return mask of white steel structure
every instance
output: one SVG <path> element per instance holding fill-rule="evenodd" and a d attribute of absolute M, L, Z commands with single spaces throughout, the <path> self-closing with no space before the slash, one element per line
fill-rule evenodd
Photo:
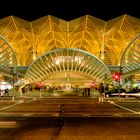
<path fill-rule="evenodd" d="M 15 69 L 17 65 L 17 62 L 16 55 L 12 48 L 6 40 L 0 35 L 0 75 L 4 75 L 10 77 L 12 77 L 14 73 L 14 69 L 15 71 L 16 74 L 16 69 Z"/>
<path fill-rule="evenodd" d="M 127 76 L 135 74 L 139 74 L 140 72 L 140 34 L 139 34 L 134 38 L 133 38 L 131 42 L 128 45 L 123 54 L 121 59 L 121 63 L 120 64 L 123 69 L 123 75 Z"/>
<path fill-rule="evenodd" d="M 46 53 L 41 56 L 32 63 L 29 68 L 24 78 L 28 79 L 29 84 L 30 83 L 38 81 L 45 81 L 46 83 L 61 84 L 66 83 L 77 84 L 92 83 L 92 81 L 101 82 L 105 81 L 105 75 L 106 77 L 106 81 L 111 81 L 111 74 L 109 70 L 106 65 L 95 56 L 85 51 L 79 49 L 61 48 L 60 49 L 56 49 Z"/>

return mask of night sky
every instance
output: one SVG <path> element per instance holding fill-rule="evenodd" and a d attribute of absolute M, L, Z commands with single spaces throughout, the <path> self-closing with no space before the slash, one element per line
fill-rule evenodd
<path fill-rule="evenodd" d="M 47 15 L 51 15 L 65 20 L 69 21 L 73 19 L 78 18 L 85 15 L 91 15 L 98 18 L 105 20 L 109 20 L 122 15 L 127 14 L 135 17 L 140 18 L 140 9 L 139 0 L 43 0 L 45 1 L 37 0 L 32 1 L 30 0 L 23 0 L 25 1 L 20 0 L 16 1 L 10 0 L 6 1 L 3 0 L 2 4 L 4 5 L 0 10 L 0 18 L 3 18 L 11 15 L 30 21 L 32 21 Z"/>

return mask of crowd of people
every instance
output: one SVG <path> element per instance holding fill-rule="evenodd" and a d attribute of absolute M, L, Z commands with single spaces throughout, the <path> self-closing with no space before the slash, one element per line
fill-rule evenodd
<path fill-rule="evenodd" d="M 100 83 L 99 87 L 97 88 L 98 87 L 94 87 L 97 92 L 98 90 L 99 96 L 98 101 L 100 102 L 98 103 L 103 103 L 104 102 L 105 92 L 105 88 L 103 83 Z M 88 96 L 89 97 L 91 95 L 90 90 L 90 88 L 84 88 L 82 94 L 82 96 Z"/>
<path fill-rule="evenodd" d="M 84 91 L 82 93 L 83 96 L 88 96 L 89 98 L 90 94 L 90 88 L 84 88 Z"/>

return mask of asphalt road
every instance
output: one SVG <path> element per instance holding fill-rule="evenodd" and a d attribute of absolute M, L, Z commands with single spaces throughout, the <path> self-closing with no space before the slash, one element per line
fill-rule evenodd
<path fill-rule="evenodd" d="M 0 140 L 61 140 L 120 140 L 140 140 L 140 103 L 136 101 L 130 102 L 116 102 L 110 100 L 106 100 L 106 102 L 102 104 L 98 104 L 98 100 L 94 98 L 43 98 L 39 99 L 31 98 L 26 98 L 15 102 L 11 101 L 7 102 L 0 102 Z M 63 103 L 64 112 L 60 115 L 60 107 Z"/>
<path fill-rule="evenodd" d="M 4 127 L 0 128 L 0 140 L 139 140 L 140 138 L 140 118 L 120 117 L 87 117 L 74 117 L 64 118 L 64 124 L 61 126 L 58 125 L 58 119 L 56 118 L 43 118 L 37 117 L 39 118 L 34 118 L 11 121 L 0 121 L 0 125 L 1 127 L 3 122 L 3 126 Z M 10 127 L 5 127 L 8 125 Z"/>
<path fill-rule="evenodd" d="M 63 117 L 98 117 L 96 116 L 104 117 L 108 117 L 109 116 L 114 117 L 118 116 L 119 117 L 139 117 L 140 115 L 140 103 L 138 102 L 118 102 L 109 100 L 105 100 L 105 103 L 99 104 L 97 99 L 95 98 L 40 98 L 24 98 L 26 99 L 21 99 L 15 102 L 12 101 L 8 102 L 0 102 L 0 116 L 5 118 L 7 117 L 11 118 L 12 117 L 58 117 L 60 113 L 60 105 L 64 105 L 63 110 L 64 108 Z"/>

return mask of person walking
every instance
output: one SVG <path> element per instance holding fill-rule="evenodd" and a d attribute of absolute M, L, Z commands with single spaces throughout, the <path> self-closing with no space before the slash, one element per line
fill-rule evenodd
<path fill-rule="evenodd" d="M 103 83 L 101 83 L 98 90 L 99 92 L 99 100 L 98 98 L 99 103 L 103 103 L 104 101 L 104 87 Z"/>
<path fill-rule="evenodd" d="M 9 89 L 5 89 L 5 96 L 9 96 Z"/>
<path fill-rule="evenodd" d="M 58 126 L 61 128 L 64 124 L 64 119 L 63 115 L 64 111 L 64 104 L 61 104 L 59 108 L 59 112 L 57 113 L 59 113 L 58 120 Z"/>
<path fill-rule="evenodd" d="M 88 87 L 88 98 L 90 95 L 90 87 Z"/>

